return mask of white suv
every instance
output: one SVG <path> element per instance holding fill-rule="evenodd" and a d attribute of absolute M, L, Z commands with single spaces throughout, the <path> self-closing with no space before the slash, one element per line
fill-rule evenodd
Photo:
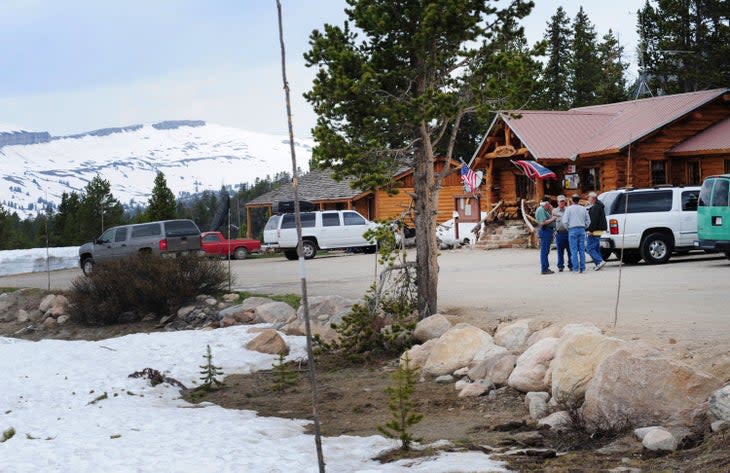
<path fill-rule="evenodd" d="M 620 258 L 620 251 L 623 247 L 623 262 L 630 264 L 638 263 L 641 259 L 650 264 L 661 264 L 669 260 L 672 252 L 685 253 L 694 248 L 693 243 L 697 238 L 697 207 L 700 187 L 678 187 L 660 186 L 655 188 L 619 190 L 604 192 L 599 197 L 605 207 L 608 229 L 601 237 L 601 250 L 605 260 L 613 252 Z"/>
<path fill-rule="evenodd" d="M 365 252 L 375 252 L 375 245 L 362 236 L 368 230 L 376 227 L 375 223 L 369 221 L 357 212 L 351 210 L 337 211 L 332 211 L 301 212 L 303 254 L 306 260 L 314 258 L 318 249 L 362 248 Z M 298 258 L 297 251 L 297 238 L 295 222 L 295 216 L 292 212 L 272 216 L 267 223 L 264 233 L 264 243 L 271 247 L 277 247 L 283 251 L 287 259 L 294 260 Z"/>

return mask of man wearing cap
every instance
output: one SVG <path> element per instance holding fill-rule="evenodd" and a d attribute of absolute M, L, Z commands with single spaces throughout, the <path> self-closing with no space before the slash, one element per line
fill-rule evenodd
<path fill-rule="evenodd" d="M 590 223 L 590 219 L 587 209 L 579 204 L 580 198 L 579 194 L 574 194 L 571 199 L 573 203 L 565 211 L 563 217 L 563 221 L 568 230 L 569 243 L 571 254 L 572 269 L 573 273 L 584 273 L 586 268 L 585 263 L 585 247 L 586 229 Z"/>
<path fill-rule="evenodd" d="M 541 274 L 553 274 L 553 271 L 549 269 L 548 255 L 554 234 L 555 228 L 555 222 L 557 218 L 551 215 L 552 208 L 548 196 L 543 196 L 540 205 L 536 211 L 535 216 L 539 228 L 540 250 Z"/>
<path fill-rule="evenodd" d="M 600 237 L 607 228 L 605 212 L 603 203 L 597 199 L 597 194 L 591 191 L 588 195 L 589 206 L 588 211 L 590 219 L 590 223 L 587 229 L 587 235 L 586 250 L 593 260 L 594 265 L 594 270 L 598 271 L 602 269 L 606 264 L 602 257 L 600 250 Z"/>
<path fill-rule="evenodd" d="M 572 270 L 572 264 L 571 255 L 569 247 L 568 229 L 563 222 L 563 215 L 567 207 L 567 200 L 564 195 L 560 195 L 557 197 L 558 207 L 552 210 L 552 214 L 556 219 L 556 244 L 558 256 L 557 259 L 558 272 L 564 271 L 565 261 L 564 257 L 567 253 L 567 265 L 569 270 Z"/>

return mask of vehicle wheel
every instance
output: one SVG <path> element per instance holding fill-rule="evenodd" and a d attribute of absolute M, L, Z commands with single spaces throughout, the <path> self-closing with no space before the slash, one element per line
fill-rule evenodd
<path fill-rule="evenodd" d="M 310 240 L 302 240 L 302 247 L 303 255 L 305 259 L 313 259 L 316 255 L 317 249 L 315 243 Z"/>
<path fill-rule="evenodd" d="M 609 259 L 613 253 L 613 251 L 609 249 L 605 249 L 601 248 L 600 250 L 602 258 L 605 261 L 609 260 Z"/>
<path fill-rule="evenodd" d="M 377 245 L 372 245 L 363 248 L 363 252 L 367 254 L 372 254 L 376 252 L 377 250 Z"/>
<path fill-rule="evenodd" d="M 81 265 L 84 275 L 88 277 L 91 273 L 93 269 L 94 263 L 94 262 L 93 258 L 87 258 L 82 261 Z"/>
<path fill-rule="evenodd" d="M 623 263 L 631 265 L 636 264 L 642 259 L 640 253 L 636 250 L 624 250 L 623 255 Z M 617 252 L 617 257 L 620 258 L 622 257 L 619 249 Z"/>
<path fill-rule="evenodd" d="M 248 255 L 248 250 L 244 247 L 239 247 L 234 250 L 234 258 L 237 260 L 242 260 L 246 259 Z"/>
<path fill-rule="evenodd" d="M 647 236 L 642 243 L 641 248 L 641 257 L 649 264 L 661 264 L 666 262 L 670 258 L 672 249 L 669 240 L 666 235 L 659 233 L 654 233 Z"/>
<path fill-rule="evenodd" d="M 284 256 L 289 260 L 296 260 L 298 259 L 298 255 L 296 250 L 285 250 L 284 252 Z"/>
<path fill-rule="evenodd" d="M 730 260 L 730 252 L 725 252 L 725 254 L 726 258 Z"/>

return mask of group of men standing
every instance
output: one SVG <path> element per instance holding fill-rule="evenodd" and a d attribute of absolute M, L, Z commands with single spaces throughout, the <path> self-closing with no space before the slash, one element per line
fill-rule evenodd
<path fill-rule="evenodd" d="M 562 195 L 557 196 L 558 208 L 553 208 L 548 197 L 544 195 L 536 212 L 536 218 L 539 228 L 541 273 L 545 275 L 555 273 L 550 269 L 548 257 L 553 240 L 555 238 L 558 255 L 557 263 L 558 271 L 562 272 L 566 265 L 565 253 L 567 252 L 567 268 L 574 273 L 584 273 L 586 269 L 585 252 L 590 255 L 596 271 L 602 269 L 606 264 L 602 257 L 600 250 L 600 236 L 607 228 L 605 212 L 603 204 L 598 200 L 595 192 L 590 192 L 588 195 L 589 207 L 580 206 L 580 195 L 574 194 L 571 199 L 573 203 L 569 206 L 566 197 Z"/>

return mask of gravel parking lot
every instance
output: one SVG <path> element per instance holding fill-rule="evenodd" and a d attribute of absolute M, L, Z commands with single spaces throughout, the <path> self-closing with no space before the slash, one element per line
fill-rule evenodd
<path fill-rule="evenodd" d="M 618 310 L 618 324 L 613 328 L 619 278 L 619 263 L 612 259 L 600 273 L 590 270 L 585 274 L 558 273 L 542 276 L 539 271 L 539 255 L 536 249 L 509 249 L 490 251 L 460 249 L 443 251 L 439 259 L 439 308 L 441 312 L 457 314 L 474 323 L 493 324 L 497 319 L 530 317 L 560 322 L 573 321 L 591 321 L 607 331 L 625 339 L 636 338 L 646 339 L 678 349 L 693 349 L 692 356 L 707 357 L 718 351 L 727 353 L 730 348 L 730 293 L 728 289 L 730 262 L 722 256 L 701 254 L 673 258 L 668 264 L 624 266 L 621 271 L 621 289 Z M 337 294 L 351 298 L 361 297 L 374 279 L 375 255 L 335 253 L 318 257 L 305 263 L 309 295 Z M 300 293 L 299 263 L 278 257 L 231 261 L 235 289 L 267 293 Z M 48 281 L 45 273 L 0 277 L 0 287 L 47 287 Z M 51 272 L 51 287 L 66 290 L 74 278 L 81 276 L 80 269 Z M 552 252 L 551 263 L 556 260 Z"/>

